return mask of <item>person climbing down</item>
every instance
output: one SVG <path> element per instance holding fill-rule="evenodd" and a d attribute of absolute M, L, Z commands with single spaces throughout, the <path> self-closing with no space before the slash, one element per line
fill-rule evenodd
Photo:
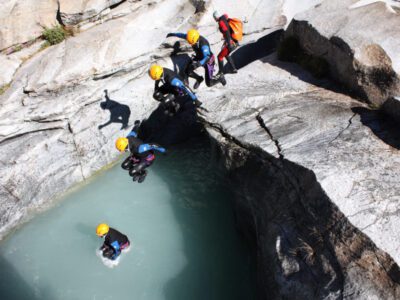
<path fill-rule="evenodd" d="M 202 103 L 198 100 L 196 95 L 192 92 L 190 88 L 184 84 L 184 80 L 177 74 L 173 71 L 167 68 L 163 68 L 162 66 L 158 65 L 152 65 L 149 70 L 149 74 L 152 79 L 155 80 L 155 91 L 153 96 L 157 101 L 157 94 L 160 93 L 164 95 L 173 94 L 176 98 L 180 96 L 188 95 L 192 99 L 193 103 L 198 108 Z M 162 83 L 162 86 L 159 84 Z"/>
<path fill-rule="evenodd" d="M 186 66 L 185 72 L 186 76 L 193 78 L 197 81 L 192 88 L 197 89 L 204 80 L 205 79 L 194 71 L 199 67 L 204 67 L 205 71 L 205 75 L 206 85 L 210 87 L 220 82 L 222 85 L 226 85 L 226 81 L 222 72 L 219 77 L 215 78 L 214 79 L 213 75 L 215 64 L 215 59 L 214 55 L 211 51 L 210 45 L 207 39 L 200 35 L 196 29 L 191 29 L 186 33 L 171 33 L 167 34 L 167 38 L 170 37 L 176 37 L 186 39 L 191 46 L 195 54 L 192 58 L 190 63 Z"/>
<path fill-rule="evenodd" d="M 243 24 L 239 19 L 229 18 L 227 14 L 220 15 L 216 10 L 213 14 L 215 20 L 218 24 L 220 32 L 223 34 L 224 42 L 221 52 L 218 55 L 218 60 L 219 70 L 217 75 L 223 72 L 223 62 L 224 58 L 226 58 L 231 67 L 233 73 L 237 73 L 237 69 L 231 56 L 229 55 L 238 47 L 240 39 L 242 41 L 243 33 Z"/>
<path fill-rule="evenodd" d="M 121 254 L 121 250 L 128 248 L 130 246 L 130 242 L 127 236 L 103 223 L 98 225 L 96 229 L 96 233 L 100 238 L 104 238 L 104 242 L 100 248 L 104 257 L 114 260 Z"/>
<path fill-rule="evenodd" d="M 158 151 L 162 153 L 166 153 L 166 149 L 156 144 L 151 144 L 145 143 L 137 137 L 137 132 L 138 124 L 136 123 L 134 128 L 128 135 L 127 137 L 120 137 L 117 139 L 115 144 L 117 149 L 121 152 L 130 151 L 131 155 L 122 163 L 122 168 L 129 170 L 129 174 L 133 177 L 133 181 L 138 181 L 138 183 L 142 183 L 147 175 L 147 171 L 145 169 L 152 165 L 155 159 L 154 151 Z"/>

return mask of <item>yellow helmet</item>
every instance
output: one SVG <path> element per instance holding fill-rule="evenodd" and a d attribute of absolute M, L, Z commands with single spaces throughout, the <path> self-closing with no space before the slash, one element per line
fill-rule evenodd
<path fill-rule="evenodd" d="M 186 38 L 190 45 L 196 44 L 200 37 L 200 36 L 199 32 L 195 29 L 191 29 L 187 32 L 187 36 Z"/>
<path fill-rule="evenodd" d="M 149 73 L 150 77 L 154 80 L 159 80 L 161 77 L 163 73 L 163 67 L 162 67 L 159 65 L 152 65 L 150 68 Z"/>
<path fill-rule="evenodd" d="M 108 233 L 109 231 L 109 226 L 107 224 L 103 223 L 101 224 L 99 224 L 96 229 L 96 234 L 101 237 L 102 236 Z"/>
<path fill-rule="evenodd" d="M 129 144 L 128 138 L 122 137 L 121 137 L 117 139 L 115 145 L 117 149 L 121 152 L 124 152 L 127 147 Z"/>

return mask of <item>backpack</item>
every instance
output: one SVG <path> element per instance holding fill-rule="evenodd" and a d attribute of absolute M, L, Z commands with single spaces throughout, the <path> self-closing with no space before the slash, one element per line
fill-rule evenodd
<path fill-rule="evenodd" d="M 243 38 L 243 22 L 240 20 L 236 18 L 230 18 L 229 20 L 228 18 L 228 23 L 231 29 L 231 37 L 237 41 L 241 41 Z"/>

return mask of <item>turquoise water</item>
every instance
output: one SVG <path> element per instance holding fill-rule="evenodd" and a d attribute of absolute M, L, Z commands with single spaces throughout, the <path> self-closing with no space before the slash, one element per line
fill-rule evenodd
<path fill-rule="evenodd" d="M 230 191 L 225 187 L 223 177 L 214 170 L 207 141 L 197 140 L 187 145 L 171 149 L 167 157 L 158 156 L 143 184 L 133 183 L 127 173 L 118 166 L 97 176 L 93 181 L 66 196 L 51 209 L 38 215 L 0 243 L 0 299 L 152 299 L 184 300 L 195 299 L 253 299 L 251 263 L 248 253 L 235 232 Z M 101 222 L 105 222 L 127 235 L 132 243 L 130 252 L 122 254 L 118 267 L 110 268 L 105 266 L 96 254 L 96 250 L 103 241 L 95 235 L 95 226 Z"/>

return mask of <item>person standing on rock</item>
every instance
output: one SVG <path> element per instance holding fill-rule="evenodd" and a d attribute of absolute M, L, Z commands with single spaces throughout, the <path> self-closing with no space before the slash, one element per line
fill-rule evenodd
<path fill-rule="evenodd" d="M 237 47 L 243 35 L 243 25 L 241 21 L 237 19 L 230 19 L 227 14 L 220 15 L 216 10 L 213 14 L 214 19 L 218 24 L 220 32 L 223 34 L 224 42 L 222 49 L 218 55 L 218 59 L 219 71 L 217 75 L 223 72 L 223 62 L 224 58 L 226 58 L 231 67 L 233 73 L 237 73 L 237 69 L 231 56 L 230 55 Z"/>
<path fill-rule="evenodd" d="M 109 259 L 114 260 L 120 255 L 122 250 L 126 249 L 130 246 L 130 242 L 127 236 L 103 223 L 98 225 L 96 229 L 96 233 L 99 237 L 104 238 L 104 242 L 99 250 L 102 251 L 103 256 Z"/>
<path fill-rule="evenodd" d="M 168 68 L 164 68 L 159 65 L 152 65 L 149 70 L 149 74 L 152 79 L 155 80 L 155 88 L 153 97 L 157 100 L 159 99 L 159 94 L 173 94 L 176 98 L 187 95 L 192 99 L 193 103 L 196 107 L 200 107 L 201 103 L 197 98 L 197 96 L 192 92 L 190 88 L 184 84 L 184 80 L 176 73 Z M 159 84 L 162 83 L 162 86 Z"/>
<path fill-rule="evenodd" d="M 168 33 L 167 37 L 176 37 L 186 39 L 191 46 L 195 54 L 192 58 L 190 63 L 186 67 L 185 72 L 186 76 L 193 78 L 197 81 L 192 88 L 197 89 L 204 80 L 204 78 L 196 73 L 195 70 L 200 67 L 204 67 L 205 71 L 205 75 L 206 85 L 210 87 L 220 82 L 222 85 L 226 85 L 226 81 L 222 72 L 218 78 L 213 78 L 214 69 L 215 65 L 215 59 L 214 55 L 211 51 L 210 45 L 207 39 L 200 35 L 196 29 L 191 29 L 186 33 Z"/>
<path fill-rule="evenodd" d="M 137 137 L 136 130 L 138 126 L 137 124 L 130 133 L 125 137 L 119 137 L 116 141 L 115 145 L 117 149 L 121 152 L 130 151 L 131 155 L 122 163 L 121 167 L 129 171 L 130 176 L 132 176 L 133 180 L 139 183 L 143 182 L 147 175 L 147 171 L 145 169 L 152 165 L 155 159 L 154 150 L 162 153 L 166 153 L 166 149 L 156 144 L 151 144 L 145 143 Z"/>

